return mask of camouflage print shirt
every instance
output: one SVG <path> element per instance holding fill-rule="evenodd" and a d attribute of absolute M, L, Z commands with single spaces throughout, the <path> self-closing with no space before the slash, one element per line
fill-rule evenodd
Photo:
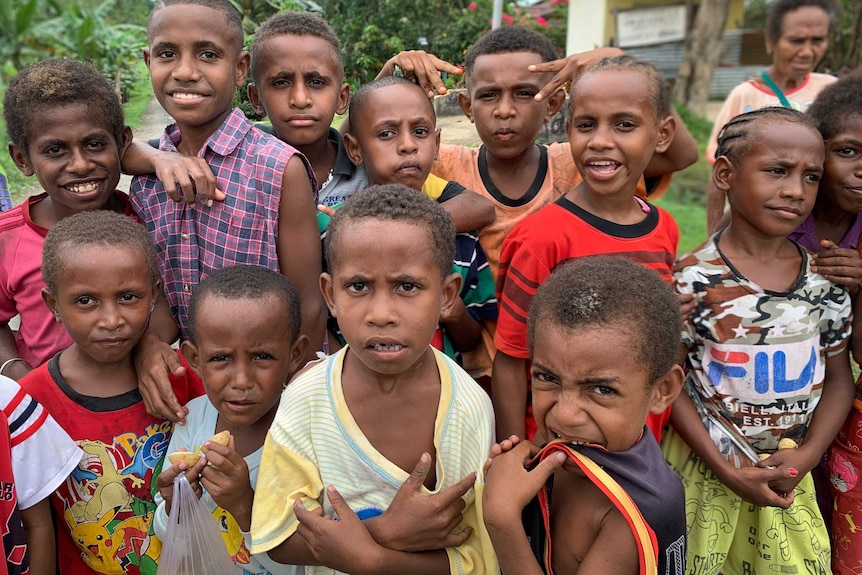
<path fill-rule="evenodd" d="M 786 294 L 768 291 L 742 276 L 724 256 L 717 245 L 720 232 L 697 251 L 682 258 L 676 265 L 677 292 L 696 294 L 697 307 L 683 327 L 682 340 L 688 351 L 688 372 L 686 388 L 718 448 L 732 462 L 738 463 L 738 457 L 756 458 L 757 454 L 775 452 L 779 439 L 787 437 L 799 442 L 803 439 L 822 391 L 826 358 L 845 350 L 851 327 L 851 301 L 846 289 L 811 271 L 811 255 L 800 247 L 803 261 L 798 279 Z"/>

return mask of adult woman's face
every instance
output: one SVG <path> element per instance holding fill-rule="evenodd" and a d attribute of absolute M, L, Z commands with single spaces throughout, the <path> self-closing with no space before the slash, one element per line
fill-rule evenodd
<path fill-rule="evenodd" d="M 778 39 L 767 44 L 768 50 L 772 53 L 774 71 L 777 76 L 801 80 L 808 74 L 812 72 L 824 55 L 828 47 L 829 17 L 826 11 L 816 6 L 804 6 L 785 13 L 781 34 Z"/>

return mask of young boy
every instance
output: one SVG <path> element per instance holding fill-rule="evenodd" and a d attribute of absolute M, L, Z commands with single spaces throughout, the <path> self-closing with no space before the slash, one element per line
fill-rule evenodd
<path fill-rule="evenodd" d="M 60 427 L 47 411 L 21 389 L 16 382 L 0 375 L 0 478 L 3 488 L 0 500 L 0 522 L 4 527 L 0 548 L 5 559 L 6 573 L 16 575 L 28 572 L 32 575 L 48 575 L 55 572 L 56 540 L 52 521 L 49 497 L 64 481 L 81 460 L 83 452 Z"/>
<path fill-rule="evenodd" d="M 438 149 L 440 133 L 436 128 L 436 117 L 433 107 L 421 88 L 406 79 L 393 76 L 384 76 L 360 88 L 351 100 L 352 131 L 344 136 L 348 152 L 354 163 L 365 167 L 371 185 L 401 184 L 418 191 L 426 191 L 433 184 L 440 188 L 439 197 L 451 197 L 465 190 L 458 182 L 446 182 L 429 173 Z M 456 234 L 456 251 L 452 271 L 462 276 L 462 288 L 458 299 L 448 312 L 440 316 L 441 329 L 433 344 L 453 359 L 461 361 L 461 354 L 473 352 L 481 342 L 483 323 L 498 318 L 493 279 L 475 233 Z M 468 354 L 465 369 L 472 372 L 473 368 Z"/>
<path fill-rule="evenodd" d="M 79 465 L 52 496 L 57 522 L 60 573 L 155 573 L 162 543 L 148 532 L 155 507 L 150 489 L 155 470 L 160 465 L 172 431 L 171 423 L 146 414 L 131 353 L 146 329 L 160 288 L 157 256 L 143 226 L 124 216 L 106 211 L 87 211 L 62 219 L 46 237 L 42 260 L 45 304 L 69 332 L 74 344 L 20 380 L 21 387 L 48 410 L 85 453 Z M 182 402 L 201 394 L 187 381 L 174 377 L 173 388 Z"/>
<path fill-rule="evenodd" d="M 331 573 L 331 569 L 353 573 L 498 573 L 497 563 L 481 521 L 482 469 L 493 441 L 493 414 L 487 396 L 464 371 L 430 346 L 439 315 L 455 304 L 461 277 L 450 273 L 455 235 L 451 220 L 438 205 L 418 192 L 399 185 L 374 186 L 350 198 L 335 214 L 327 230 L 326 249 L 330 272 L 321 276 L 321 287 L 332 314 L 337 318 L 348 346 L 302 373 L 287 387 L 265 443 L 252 516 L 252 553 L 265 552 L 280 562 L 330 567 L 308 567 L 306 573 Z M 420 492 L 415 494 L 416 506 L 465 477 L 476 483 L 464 502 L 462 521 L 451 522 L 446 530 L 472 528 L 469 538 L 442 550 L 407 553 L 384 546 L 373 522 L 396 499 L 396 492 L 418 460 L 431 469 Z M 423 522 L 417 521 L 402 528 L 403 536 L 424 529 Z M 321 507 L 328 513 L 336 509 L 340 522 L 321 517 Z"/>
<path fill-rule="evenodd" d="M 575 55 L 560 62 L 553 44 L 542 34 L 517 26 L 504 26 L 485 35 L 472 46 L 465 58 L 466 92 L 459 94 L 459 103 L 465 115 L 474 123 L 483 145 L 478 148 L 442 145 L 433 172 L 443 178 L 458 181 L 491 201 L 494 205 L 496 216 L 494 223 L 480 230 L 480 241 L 496 279 L 498 270 L 500 250 L 504 239 L 519 221 L 554 201 L 581 181 L 568 144 L 537 145 L 535 141 L 544 124 L 552 118 L 564 103 L 565 93 L 552 80 L 553 74 L 545 69 L 575 68 L 579 71 L 585 61 L 595 61 L 597 55 L 607 55 L 610 49 Z M 656 153 L 644 172 L 645 182 L 639 184 L 638 193 L 643 197 L 658 197 L 666 189 L 673 171 L 682 169 L 697 160 L 696 143 L 670 108 L 667 115 L 675 117 L 676 131 L 667 149 Z M 435 70 L 443 63 L 433 58 L 421 66 L 399 55 L 388 62 L 386 71 L 398 62 L 411 69 L 420 83 L 425 83 L 425 77 L 418 74 L 421 70 Z"/>
<path fill-rule="evenodd" d="M 155 95 L 164 109 L 177 121 L 163 133 L 160 149 L 205 158 L 215 173 L 218 188 L 226 192 L 226 199 L 211 206 L 173 203 L 155 176 L 141 176 L 132 181 L 131 202 L 145 223 L 159 253 L 167 298 L 184 337 L 188 337 L 188 304 L 192 287 L 218 268 L 241 263 L 260 265 L 284 273 L 298 288 L 303 306 L 302 332 L 308 336 L 312 351 L 320 348 L 323 339 L 324 309 L 317 284 L 321 259 L 315 216 L 315 194 L 312 189 L 313 175 L 302 157 L 292 148 L 254 128 L 239 109 L 231 109 L 235 89 L 244 84 L 249 64 L 249 54 L 243 50 L 243 35 L 240 14 L 228 0 L 163 0 L 155 6 L 148 23 L 148 47 L 144 52 Z"/>
<path fill-rule="evenodd" d="M 492 394 L 500 437 L 516 436 L 532 438 L 533 430 L 529 409 L 525 428 L 524 410 L 528 402 L 528 389 L 526 321 L 530 302 L 537 289 L 557 266 L 573 258 L 592 255 L 615 254 L 631 258 L 659 272 L 670 282 L 679 234 L 672 215 L 633 196 L 644 170 L 654 153 L 665 151 L 673 137 L 674 123 L 669 114 L 670 96 L 662 75 L 653 65 L 627 56 L 600 60 L 584 72 L 572 87 L 568 118 L 571 155 L 583 181 L 554 203 L 520 222 L 503 242 L 497 288 L 500 313 L 494 340 L 497 350 L 494 360 Z M 651 418 L 648 424 L 658 439 L 667 417 Z"/>
<path fill-rule="evenodd" d="M 62 324 L 57 323 L 42 301 L 41 252 L 45 236 L 56 223 L 69 215 L 85 210 L 104 209 L 132 216 L 127 196 L 115 189 L 120 177 L 120 159 L 131 138 L 131 131 L 124 123 L 122 107 L 109 83 L 92 65 L 72 60 L 46 60 L 22 69 L 11 81 L 4 98 L 4 115 L 10 140 L 9 152 L 18 169 L 27 176 L 36 176 L 44 192 L 30 197 L 20 205 L 0 215 L 0 368 L 1 374 L 17 380 L 73 343 Z M 22 322 L 14 335 L 7 322 L 19 314 Z"/>
<path fill-rule="evenodd" d="M 277 409 L 280 396 L 288 380 L 301 366 L 306 351 L 307 337 L 298 333 L 301 320 L 299 298 L 295 287 L 282 275 L 258 266 L 234 266 L 217 270 L 196 286 L 190 304 L 190 339 L 182 343 L 182 351 L 195 371 L 201 376 L 207 395 L 189 401 L 187 423 L 172 436 L 168 451 L 172 453 L 182 448 L 192 451 L 200 444 L 207 448 L 206 456 L 187 472 L 189 481 L 204 488 L 202 498 L 216 519 L 231 556 L 239 569 L 252 573 L 301 573 L 301 568 L 288 568 L 273 561 L 265 554 L 249 554 L 250 542 L 246 536 L 250 529 L 252 501 L 265 437 Z M 164 469 L 157 479 L 156 512 L 153 523 L 156 535 L 164 539 L 172 501 L 174 479 L 187 468 L 181 462 Z M 228 429 L 231 438 L 227 446 L 207 442 L 214 434 Z"/>
<path fill-rule="evenodd" d="M 307 12 L 285 12 L 271 17 L 256 31 L 251 50 L 251 63 L 254 82 L 248 88 L 249 98 L 256 112 L 269 117 L 276 136 L 300 150 L 309 161 L 320 185 L 319 203 L 331 208 L 368 186 L 369 181 L 364 167 L 351 162 L 339 131 L 330 126 L 335 114 L 343 114 L 347 109 L 349 98 L 349 85 L 343 82 L 343 69 L 340 44 L 336 35 L 321 17 Z M 457 231 L 469 231 L 480 228 L 493 222 L 493 207 L 489 201 L 473 193 L 466 194 L 463 187 L 450 196 L 436 196 L 442 191 L 430 184 L 425 192 L 440 201 L 453 218 Z"/>
<path fill-rule="evenodd" d="M 553 441 L 538 453 L 534 470 L 526 471 L 524 463 L 540 451 L 527 441 L 494 458 L 489 469 L 484 499 L 485 520 L 503 572 L 522 575 L 561 573 L 653 573 L 679 575 L 685 573 L 685 501 L 681 481 L 667 464 L 654 437 L 644 425 L 647 413 L 660 414 L 680 394 L 683 370 L 676 364 L 680 313 L 674 294 L 656 273 L 622 258 L 594 257 L 581 259 L 558 268 L 538 290 L 529 310 L 529 339 L 532 357 L 533 407 L 540 435 Z"/>

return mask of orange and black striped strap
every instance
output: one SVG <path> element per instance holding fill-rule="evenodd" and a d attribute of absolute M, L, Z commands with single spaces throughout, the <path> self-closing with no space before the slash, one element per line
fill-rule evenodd
<path fill-rule="evenodd" d="M 565 453 L 608 498 L 621 513 L 630 527 L 638 550 L 640 575 L 658 575 L 658 546 L 656 536 L 643 517 L 638 507 L 625 490 L 601 467 L 585 455 L 577 451 L 560 439 L 547 444 L 537 456 L 535 462 L 545 459 L 549 454 L 559 451 Z M 545 563 L 548 575 L 553 575 L 552 564 L 548 492 L 546 485 L 538 494 L 547 539 Z"/>

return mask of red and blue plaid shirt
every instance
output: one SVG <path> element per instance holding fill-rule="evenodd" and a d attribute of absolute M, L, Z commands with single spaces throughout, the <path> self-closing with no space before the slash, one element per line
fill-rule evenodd
<path fill-rule="evenodd" d="M 212 134 L 198 154 L 207 161 L 215 174 L 217 188 L 226 194 L 226 199 L 209 207 L 200 203 L 190 206 L 183 202 L 174 202 L 166 193 L 163 185 L 154 175 L 140 176 L 133 180 L 130 193 L 132 206 L 144 222 L 159 255 L 166 296 L 184 338 L 188 338 L 188 306 L 192 289 L 202 279 L 217 269 L 238 264 L 259 265 L 279 272 L 277 245 L 279 205 L 283 175 L 288 162 L 294 154 L 304 159 L 314 189 L 313 173 L 303 155 L 287 144 L 255 128 L 238 107 L 225 120 L 217 131 Z M 176 124 L 167 127 L 161 138 L 159 149 L 176 152 L 182 137 Z"/>

